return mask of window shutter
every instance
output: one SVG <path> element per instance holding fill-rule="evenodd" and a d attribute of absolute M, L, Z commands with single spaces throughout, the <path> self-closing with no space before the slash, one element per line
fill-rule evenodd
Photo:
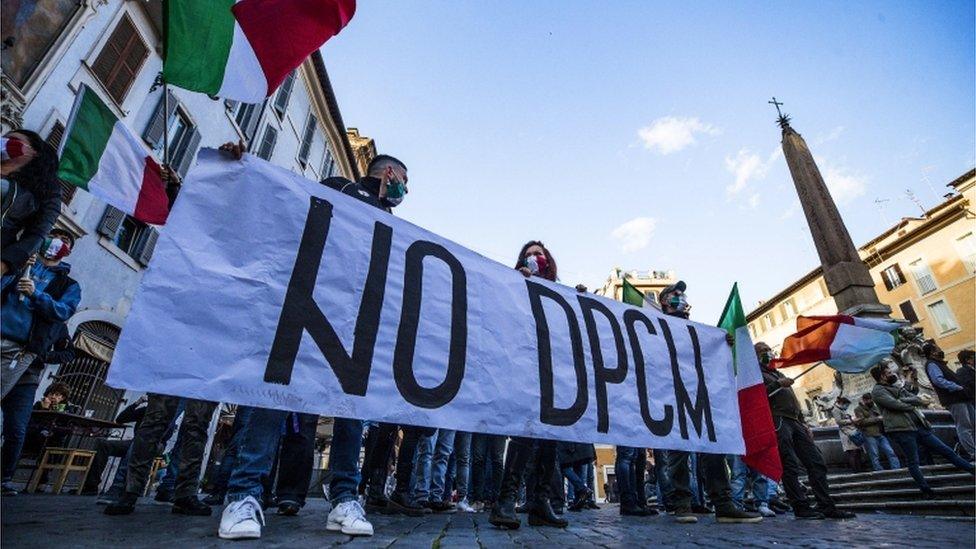
<path fill-rule="evenodd" d="M 256 135 L 257 126 L 261 117 L 261 113 L 263 109 L 259 109 L 257 104 L 249 106 L 250 110 L 245 126 L 241 128 L 249 145 L 253 142 Z"/>
<path fill-rule="evenodd" d="M 307 165 L 311 146 L 313 140 L 317 122 L 314 116 L 310 114 L 308 118 L 305 126 L 298 158 L 304 167 Z"/>
<path fill-rule="evenodd" d="M 115 238 L 124 219 L 126 214 L 113 206 L 107 205 L 97 229 L 98 234 L 105 236 L 111 239 Z"/>
<path fill-rule="evenodd" d="M 278 113 L 279 117 L 283 117 L 286 112 L 291 93 L 293 89 L 295 78 L 295 71 L 291 71 L 286 77 L 279 89 L 274 102 L 274 108 Z"/>
<path fill-rule="evenodd" d="M 176 170 L 181 179 L 185 177 L 192 162 L 195 157 L 198 148 L 201 141 L 201 135 L 197 128 L 193 126 L 187 146 L 180 152 L 180 156 Z"/>
<path fill-rule="evenodd" d="M 140 243 L 137 251 L 134 255 L 138 263 L 145 267 L 148 266 L 150 260 L 153 254 L 155 246 L 159 237 L 159 231 L 154 227 L 148 226 Z"/>
<path fill-rule="evenodd" d="M 56 121 L 52 127 L 46 139 L 51 146 L 58 150 L 63 139 L 64 135 L 65 127 L 60 121 Z M 62 203 L 69 205 L 77 189 L 78 188 L 59 179 Z"/>
<path fill-rule="evenodd" d="M 898 263 L 893 265 L 894 270 L 897 275 L 897 284 L 900 285 L 906 283 L 906 278 L 903 273 Z"/>
<path fill-rule="evenodd" d="M 164 117 L 163 110 L 165 105 L 164 96 L 161 94 L 159 102 L 149 124 L 143 134 L 144 141 L 153 149 L 157 148 L 163 136 L 165 125 L 177 108 L 177 102 L 174 95 L 169 90 L 165 90 L 169 97 L 169 108 Z"/>
<path fill-rule="evenodd" d="M 918 318 L 916 313 L 912 305 L 911 301 L 906 301 L 899 304 L 899 308 L 904 319 L 914 324 L 918 322 Z"/>
<path fill-rule="evenodd" d="M 228 111 L 233 112 L 235 108 L 239 102 L 235 100 L 226 99 L 224 102 L 225 108 Z"/>
<path fill-rule="evenodd" d="M 119 22 L 93 64 L 92 69 L 111 97 L 119 103 L 123 101 L 137 74 L 143 63 L 148 56 L 148 46 L 144 43 L 130 18 L 126 14 Z"/>
<path fill-rule="evenodd" d="M 886 290 L 891 291 L 894 287 L 893 283 L 891 279 L 891 269 L 890 267 L 882 271 L 882 279 L 884 283 Z"/>
<path fill-rule="evenodd" d="M 277 130 L 269 125 L 265 131 L 263 139 L 256 155 L 265 160 L 270 160 L 273 151 L 276 144 L 277 134 Z"/>

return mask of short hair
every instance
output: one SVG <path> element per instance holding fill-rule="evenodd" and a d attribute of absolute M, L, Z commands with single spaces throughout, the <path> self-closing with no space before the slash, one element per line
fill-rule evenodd
<path fill-rule="evenodd" d="M 964 363 L 969 360 L 973 360 L 976 356 L 976 351 L 970 349 L 966 349 L 959 352 L 957 356 L 960 363 Z"/>
<path fill-rule="evenodd" d="M 49 234 L 58 236 L 68 240 L 69 247 L 73 252 L 75 243 L 75 236 L 70 232 L 64 229 L 60 228 L 52 228 L 49 232 Z"/>
<path fill-rule="evenodd" d="M 44 392 L 44 396 L 48 396 L 55 393 L 63 395 L 67 399 L 70 395 L 71 390 L 69 386 L 62 382 L 55 382 L 48 387 Z"/>
<path fill-rule="evenodd" d="M 381 154 L 374 157 L 369 163 L 367 169 L 367 175 L 372 175 L 378 170 L 383 168 L 390 164 L 394 164 L 407 171 L 407 167 L 401 160 L 389 155 Z"/>
<path fill-rule="evenodd" d="M 876 365 L 870 369 L 870 373 L 873 378 L 876 382 L 881 382 L 882 366 L 880 365 Z"/>

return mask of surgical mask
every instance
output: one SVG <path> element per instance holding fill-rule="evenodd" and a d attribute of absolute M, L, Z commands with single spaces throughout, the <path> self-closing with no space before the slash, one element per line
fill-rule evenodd
<path fill-rule="evenodd" d="M 68 242 L 57 237 L 45 239 L 41 247 L 41 255 L 48 260 L 59 260 L 67 256 L 70 252 L 70 246 Z"/>
<path fill-rule="evenodd" d="M 668 304 L 671 308 L 677 312 L 682 313 L 688 311 L 689 305 L 686 297 L 683 293 L 679 294 L 675 293 L 670 296 L 668 300 Z"/>
<path fill-rule="evenodd" d="M 6 161 L 25 155 L 24 144 L 21 140 L 15 138 L 2 137 L 0 140 L 0 161 Z"/>
<path fill-rule="evenodd" d="M 541 275 L 547 270 L 548 264 L 546 257 L 543 255 L 531 255 L 526 257 L 524 261 L 526 266 L 533 275 Z"/>
<path fill-rule="evenodd" d="M 406 184 L 398 179 L 390 179 L 387 183 L 385 201 L 392 207 L 398 206 L 403 201 L 407 191 Z"/>
<path fill-rule="evenodd" d="M 765 352 L 761 354 L 759 358 L 760 364 L 764 366 L 768 366 L 773 358 L 771 353 L 767 352 Z"/>

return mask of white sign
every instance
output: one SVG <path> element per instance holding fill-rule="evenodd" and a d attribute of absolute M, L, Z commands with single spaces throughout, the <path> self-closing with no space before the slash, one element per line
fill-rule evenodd
<path fill-rule="evenodd" d="M 670 317 L 589 294 L 519 272 L 357 200 L 249 155 L 235 162 L 206 149 L 189 176 L 161 238 L 125 326 L 107 380 L 114 387 L 327 415 L 530 437 L 724 453 L 744 453 L 730 348 L 721 329 Z"/>

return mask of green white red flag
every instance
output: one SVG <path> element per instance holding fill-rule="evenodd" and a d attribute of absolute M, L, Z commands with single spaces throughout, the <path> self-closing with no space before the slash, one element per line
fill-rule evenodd
<path fill-rule="evenodd" d="M 206 0 L 167 0 L 165 7 L 165 47 L 163 77 L 166 82 L 186 89 L 247 103 L 258 103 L 273 94 L 288 74 L 350 21 L 356 9 L 356 0 Z"/>
<path fill-rule="evenodd" d="M 843 373 L 863 373 L 892 353 L 896 342 L 895 331 L 906 324 L 887 319 L 854 317 L 846 315 L 826 316 L 799 316 L 796 321 L 797 331 L 784 340 L 781 356 L 771 362 L 771 367 L 778 368 L 823 361 L 829 366 Z"/>
<path fill-rule="evenodd" d="M 155 224 L 164 224 L 170 209 L 160 167 L 143 144 L 100 98 L 87 85 L 81 85 L 61 145 L 58 177 L 63 181 L 86 190 L 98 198 L 143 222 Z"/>
<path fill-rule="evenodd" d="M 747 326 L 746 318 L 738 292 L 737 282 L 733 287 L 718 325 L 734 337 L 733 360 L 737 385 L 740 417 L 746 450 L 743 460 L 747 465 L 762 474 L 777 481 L 781 479 L 783 470 L 778 448 L 777 436 L 760 367 Z"/>

